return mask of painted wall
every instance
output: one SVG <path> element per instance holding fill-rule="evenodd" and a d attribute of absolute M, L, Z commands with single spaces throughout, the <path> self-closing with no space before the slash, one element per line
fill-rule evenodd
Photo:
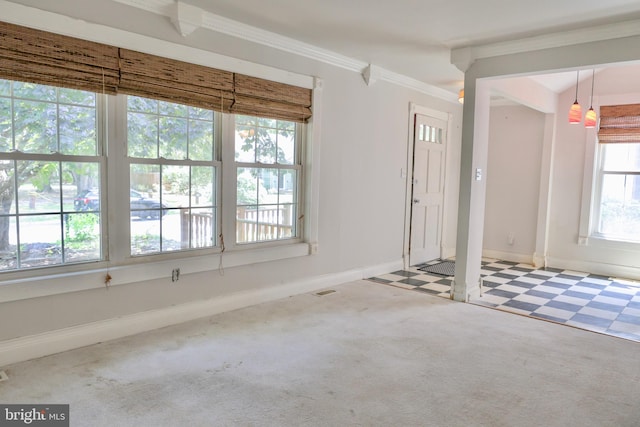
<path fill-rule="evenodd" d="M 552 179 L 552 190 L 548 254 L 550 265 L 609 275 L 633 278 L 640 278 L 640 245 L 609 242 L 590 238 L 586 222 L 591 204 L 591 187 L 596 149 L 596 130 L 568 124 L 567 120 L 558 120 L 553 158 L 554 164 Z M 597 112 L 600 105 L 640 103 L 640 80 L 637 66 L 627 68 L 617 67 L 603 69 L 596 74 L 594 100 L 593 105 Z M 578 98 L 586 111 L 588 107 L 591 77 L 580 84 Z M 572 88 L 560 96 L 560 105 L 569 106 L 573 101 L 576 88 Z M 580 230 L 581 219 L 584 225 Z"/>
<path fill-rule="evenodd" d="M 484 228 L 483 254 L 490 257 L 530 263 L 535 250 L 541 161 L 545 118 L 543 114 L 523 106 L 499 106 L 491 108 L 489 130 L 489 143 Z"/>
<path fill-rule="evenodd" d="M 320 157 L 313 166 L 320 165 L 319 228 L 319 252 L 313 255 L 225 269 L 224 276 L 217 271 L 182 275 L 178 283 L 172 284 L 169 278 L 50 296 L 25 299 L 0 304 L 0 341 L 197 301 L 207 300 L 244 292 L 260 292 L 276 286 L 316 280 L 316 288 L 322 287 L 326 277 L 337 277 L 346 272 L 370 272 L 385 266 L 401 263 L 404 231 L 406 178 L 401 177 L 401 169 L 406 168 L 408 136 L 409 106 L 411 102 L 436 110 L 453 113 L 453 133 L 450 137 L 450 153 L 447 164 L 448 179 L 453 183 L 447 195 L 446 216 L 456 218 L 460 147 L 461 107 L 457 102 L 449 102 L 381 81 L 372 86 L 366 86 L 360 74 L 313 60 L 200 29 L 187 38 L 182 38 L 166 19 L 115 3 L 98 0 L 62 0 L 47 3 L 25 0 L 16 2 L 58 12 L 87 21 L 274 67 L 292 72 L 319 77 L 323 80 L 323 88 Z M 443 245 L 455 247 L 455 221 L 450 221 L 443 237 Z M 170 271 L 177 261 L 168 261 L 161 266 Z M 33 27 L 42 24 L 34 20 Z"/>
<path fill-rule="evenodd" d="M 485 187 L 473 179 L 475 169 L 486 167 L 486 152 L 488 148 L 488 116 L 490 91 L 483 90 L 483 86 L 489 81 L 501 78 L 534 74 L 581 69 L 625 63 L 629 65 L 640 62 L 640 36 L 631 36 L 545 48 L 522 52 L 493 55 L 482 47 L 463 48 L 452 52 L 452 60 L 465 69 L 465 100 L 468 91 L 470 102 L 465 102 L 464 109 L 461 148 L 461 163 L 457 237 L 457 258 L 455 279 L 453 283 L 453 299 L 464 301 L 479 295 L 480 268 L 484 227 L 477 225 L 479 218 L 484 222 L 485 202 Z M 640 248 L 636 245 L 608 249 L 606 244 L 596 250 L 592 241 L 592 250 L 584 246 L 578 247 L 579 212 L 582 206 L 582 184 L 584 173 L 585 139 L 584 130 L 568 130 L 559 117 L 552 144 L 553 148 L 548 165 L 553 165 L 552 181 L 549 187 L 552 195 L 548 218 L 544 222 L 548 227 L 545 234 L 549 238 L 536 246 L 544 249 L 548 265 L 589 271 L 596 273 L 640 278 Z M 558 105 L 570 105 L 573 101 L 567 92 L 560 97 Z M 572 206 L 568 212 L 557 209 L 561 202 Z M 554 233 L 562 231 L 562 237 Z"/>

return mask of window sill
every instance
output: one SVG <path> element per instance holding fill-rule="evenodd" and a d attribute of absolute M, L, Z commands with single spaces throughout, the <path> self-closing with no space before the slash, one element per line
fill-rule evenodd
<path fill-rule="evenodd" d="M 579 237 L 579 246 L 591 246 L 606 249 L 612 249 L 636 251 L 640 248 L 640 242 L 634 241 L 622 240 L 621 238 L 601 235 L 592 235 L 588 237 Z"/>
<path fill-rule="evenodd" d="M 107 273 L 112 277 L 108 287 L 124 285 L 151 280 L 171 280 L 172 270 L 179 267 L 181 276 L 189 274 L 213 271 L 217 271 L 221 264 L 224 269 L 252 264 L 306 256 L 312 253 L 312 249 L 308 243 L 295 243 L 287 245 L 273 246 L 195 256 L 143 262 L 139 257 L 136 263 L 114 266 L 109 266 L 105 263 L 99 263 L 100 267 L 74 271 L 71 265 L 65 272 L 55 274 L 43 275 L 23 275 L 5 280 L 0 280 L 0 303 L 106 287 L 105 280 Z"/>

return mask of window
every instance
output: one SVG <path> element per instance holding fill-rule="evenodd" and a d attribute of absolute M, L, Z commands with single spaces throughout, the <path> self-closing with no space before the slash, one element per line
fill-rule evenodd
<path fill-rule="evenodd" d="M 0 271 L 104 260 L 109 258 L 101 238 L 111 232 L 103 222 L 109 202 L 102 187 L 107 173 L 121 173 L 107 168 L 105 152 L 119 153 L 108 149 L 114 138 L 102 138 L 99 123 L 109 120 L 126 122 L 126 161 L 128 172 L 128 187 L 117 190 L 129 195 L 128 219 L 130 256 L 136 256 L 217 247 L 222 228 L 221 201 L 236 202 L 235 229 L 235 244 L 245 244 L 293 239 L 299 237 L 301 161 L 301 125 L 295 122 L 250 116 L 215 113 L 211 110 L 142 97 L 121 95 L 127 102 L 115 102 L 116 96 L 103 97 L 91 92 L 0 79 Z M 220 177 L 224 167 L 232 168 L 235 180 L 222 187 Z M 108 119 L 99 105 L 101 100 L 116 104 L 114 116 Z M 120 218 L 110 225 L 113 233 L 123 226 Z M 234 161 L 225 166 L 221 160 L 225 151 Z M 234 128 L 232 132 L 222 132 L 224 124 Z"/>
<path fill-rule="evenodd" d="M 214 111 L 179 104 L 132 96 L 127 96 L 127 134 L 130 186 L 130 216 L 131 254 L 136 255 L 215 246 L 217 225 L 217 169 L 220 165 L 215 156 L 214 131 Z"/>
<path fill-rule="evenodd" d="M 600 166 L 598 176 L 599 189 L 597 211 L 598 213 L 595 232 L 599 235 L 623 240 L 640 241 L 640 143 L 617 143 L 615 144 L 601 144 L 599 148 Z"/>
<path fill-rule="evenodd" d="M 104 163 L 97 124 L 98 96 L 93 93 L 79 90 L 58 88 L 37 84 L 0 80 L 0 271 L 100 260 L 102 256 L 100 201 L 100 178 Z"/>
<path fill-rule="evenodd" d="M 595 199 L 595 208 L 594 235 L 601 237 L 622 240 L 640 242 L 640 103 L 630 105 L 608 106 L 601 106 L 601 118 L 598 135 L 599 140 L 597 181 Z"/>
<path fill-rule="evenodd" d="M 128 258 L 155 255 L 152 261 L 171 253 L 190 251 L 206 254 L 224 251 L 224 233 L 230 246 L 261 247 L 298 242 L 301 234 L 302 131 L 311 114 L 312 92 L 307 79 L 302 87 L 88 41 L 0 22 L 0 80 L 0 102 L 0 271 L 104 261 L 115 265 L 128 262 Z M 276 257 L 303 252 L 297 245 L 294 251 L 276 250 Z"/>
<path fill-rule="evenodd" d="M 301 171 L 300 154 L 300 139 L 295 122 L 244 116 L 235 116 L 235 152 L 237 193 L 236 202 L 236 242 L 240 244 L 272 240 L 289 239 L 298 235 L 296 225 L 298 213 L 298 190 Z"/>

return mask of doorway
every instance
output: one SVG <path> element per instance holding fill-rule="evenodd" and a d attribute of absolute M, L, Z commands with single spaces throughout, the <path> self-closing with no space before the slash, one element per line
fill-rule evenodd
<path fill-rule="evenodd" d="M 412 163 L 409 246 L 409 265 L 415 265 L 436 259 L 441 258 L 442 254 L 441 245 L 442 241 L 446 152 L 447 132 L 448 124 L 447 120 L 420 113 L 413 113 L 413 154 Z"/>

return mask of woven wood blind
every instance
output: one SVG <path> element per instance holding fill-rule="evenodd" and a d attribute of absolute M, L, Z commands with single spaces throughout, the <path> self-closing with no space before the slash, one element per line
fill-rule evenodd
<path fill-rule="evenodd" d="M 0 21 L 0 78 L 79 89 L 108 94 L 123 93 L 174 102 L 219 111 L 304 122 L 311 116 L 311 90 L 303 88 L 134 51 L 10 24 Z"/>
<path fill-rule="evenodd" d="M 598 134 L 599 143 L 640 143 L 640 104 L 630 104 L 628 105 L 606 106 L 600 106 L 600 124 Z"/>
<path fill-rule="evenodd" d="M 111 46 L 10 24 L 0 21 L 0 78 L 78 89 L 111 94 L 116 94 L 119 78 L 118 49 Z"/>
<path fill-rule="evenodd" d="M 258 116 L 302 122 L 307 121 L 311 116 L 311 90 L 299 87 L 239 74 L 235 74 L 235 101 L 230 112 L 237 114 L 257 115 Z"/>
<path fill-rule="evenodd" d="M 119 92 L 190 105 L 220 111 L 228 111 L 233 101 L 233 73 L 203 66 L 124 49 L 120 49 L 121 69 Z"/>

